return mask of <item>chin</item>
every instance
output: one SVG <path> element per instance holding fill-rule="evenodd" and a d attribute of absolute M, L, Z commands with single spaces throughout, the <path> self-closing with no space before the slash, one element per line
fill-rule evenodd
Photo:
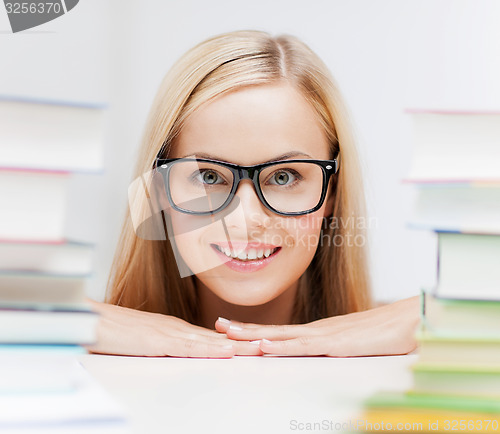
<path fill-rule="evenodd" d="M 261 297 L 255 298 L 251 297 L 239 298 L 233 297 L 229 295 L 227 297 L 216 294 L 220 298 L 226 302 L 234 305 L 243 306 L 257 306 L 265 304 L 271 301 L 277 297 L 266 297 L 268 298 Z"/>
<path fill-rule="evenodd" d="M 224 301 L 231 304 L 241 306 L 257 306 L 265 304 L 279 297 L 283 291 L 276 291 L 276 285 L 263 284 L 255 281 L 239 282 L 235 282 L 231 285 L 228 281 L 218 283 L 216 278 L 210 282 L 203 282 L 208 289 L 219 298 Z M 269 291 L 270 288 L 274 288 L 274 291 Z"/>

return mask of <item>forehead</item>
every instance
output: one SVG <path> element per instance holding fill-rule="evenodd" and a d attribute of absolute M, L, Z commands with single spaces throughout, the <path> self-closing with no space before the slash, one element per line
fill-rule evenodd
<path fill-rule="evenodd" d="M 329 159 L 329 148 L 327 138 L 316 111 L 300 92 L 290 85 L 285 83 L 280 84 L 251 86 L 226 94 L 204 104 L 188 117 L 180 134 L 173 143 L 169 158 L 176 158 L 201 154 L 208 154 L 219 159 L 243 165 L 251 165 L 270 160 L 279 155 L 296 152 L 306 154 L 315 159 Z"/>

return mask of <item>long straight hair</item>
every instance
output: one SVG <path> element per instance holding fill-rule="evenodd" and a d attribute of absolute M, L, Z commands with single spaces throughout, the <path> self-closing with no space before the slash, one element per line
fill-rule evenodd
<path fill-rule="evenodd" d="M 365 216 L 363 187 L 358 157 L 347 115 L 340 93 L 327 67 L 309 47 L 294 36 L 284 35 L 274 37 L 265 32 L 255 31 L 236 31 L 215 36 L 197 45 L 180 58 L 163 79 L 151 108 L 144 132 L 134 177 L 150 171 L 157 154 L 166 159 L 173 141 L 181 131 L 185 120 L 201 105 L 217 97 L 244 87 L 285 82 L 295 87 L 315 110 L 330 144 L 332 156 L 339 154 L 340 169 L 333 179 L 331 192 L 334 196 L 333 214 L 324 221 L 317 250 L 307 270 L 299 279 L 292 323 L 304 323 L 323 318 L 364 310 L 372 306 L 367 262 L 365 226 L 361 223 Z M 108 281 L 106 302 L 140 310 L 176 316 L 194 324 L 200 323 L 195 276 L 180 277 L 172 247 L 168 239 L 153 241 L 139 238 L 135 233 L 129 209 L 124 223 Z"/>

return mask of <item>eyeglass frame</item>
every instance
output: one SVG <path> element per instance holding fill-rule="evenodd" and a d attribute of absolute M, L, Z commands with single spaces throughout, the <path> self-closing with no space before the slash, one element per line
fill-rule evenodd
<path fill-rule="evenodd" d="M 325 200 L 330 178 L 338 172 L 339 166 L 337 153 L 337 157 L 331 160 L 301 159 L 296 159 L 272 161 L 255 165 L 243 166 L 228 162 L 203 158 L 182 158 L 164 159 L 156 158 L 154 165 L 154 170 L 158 171 L 159 167 L 167 170 L 163 174 L 168 200 L 173 209 L 186 214 L 195 215 L 212 215 L 223 210 L 230 204 L 234 197 L 241 181 L 247 179 L 251 181 L 259 199 L 266 208 L 275 213 L 282 216 L 299 216 L 309 214 L 319 209 L 323 204 Z M 169 187 L 167 187 L 170 171 L 173 165 L 177 161 L 195 161 L 218 164 L 230 170 L 233 175 L 233 184 L 227 198 L 223 204 L 216 209 L 211 211 L 192 211 L 178 207 L 173 201 Z M 259 181 L 259 176 L 262 170 L 270 166 L 276 165 L 286 163 L 310 163 L 315 164 L 321 167 L 323 175 L 323 182 L 321 195 L 318 204 L 309 210 L 297 212 L 282 212 L 275 209 L 267 202 L 262 192 Z"/>

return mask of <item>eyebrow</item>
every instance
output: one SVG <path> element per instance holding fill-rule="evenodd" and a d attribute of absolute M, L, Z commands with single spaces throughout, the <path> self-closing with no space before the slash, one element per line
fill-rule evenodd
<path fill-rule="evenodd" d="M 314 159 L 309 154 L 297 151 L 287 153 L 283 154 L 271 159 L 258 164 L 262 164 L 270 162 L 286 160 L 292 158 L 299 156 L 304 156 L 310 159 Z M 197 157 L 215 160 L 228 163 L 233 163 L 217 156 L 216 156 L 202 152 L 195 152 L 180 158 L 186 158 L 193 155 Z"/>

